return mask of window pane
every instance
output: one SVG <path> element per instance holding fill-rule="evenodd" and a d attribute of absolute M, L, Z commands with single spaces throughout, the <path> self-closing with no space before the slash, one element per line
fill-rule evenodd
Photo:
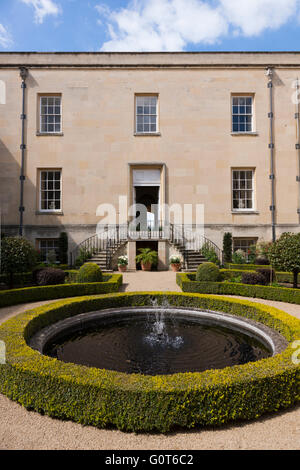
<path fill-rule="evenodd" d="M 40 131 L 48 133 L 55 132 L 60 132 L 61 130 L 60 126 L 61 120 L 61 97 L 41 97 L 41 127 Z M 53 124 L 59 124 L 57 126 Z"/>

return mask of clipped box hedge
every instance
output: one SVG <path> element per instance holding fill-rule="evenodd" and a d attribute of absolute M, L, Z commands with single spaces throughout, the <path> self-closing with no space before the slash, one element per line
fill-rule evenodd
<path fill-rule="evenodd" d="M 55 285 L 31 287 L 7 290 L 0 291 L 0 308 L 22 303 L 64 298 L 78 296 L 91 295 L 106 294 L 114 292 L 118 292 L 123 281 L 122 274 L 115 274 L 107 275 L 103 274 L 103 282 L 93 283 L 75 283 Z"/>
<path fill-rule="evenodd" d="M 177 273 L 176 278 L 176 282 L 181 288 L 183 292 L 198 293 L 203 293 L 219 295 L 234 295 L 246 297 L 259 298 L 268 300 L 279 301 L 296 304 L 300 304 L 300 289 L 296 289 L 281 287 L 276 287 L 256 285 L 249 285 L 237 283 L 223 282 L 197 282 L 194 273 Z"/>
<path fill-rule="evenodd" d="M 254 272 L 259 269 L 271 269 L 271 266 L 258 266 L 260 265 L 255 266 L 253 265 L 255 269 L 233 269 L 234 268 L 220 270 L 221 274 L 222 274 L 224 279 L 229 280 L 235 277 L 240 276 L 244 273 Z M 276 282 L 281 283 L 286 283 L 293 284 L 294 279 L 293 277 L 293 273 L 283 272 L 276 271 Z M 251 268 L 251 265 L 246 265 L 244 266 L 249 266 Z M 236 265 L 230 265 L 233 266 L 238 266 Z"/>
<path fill-rule="evenodd" d="M 52 417 L 72 420 L 85 425 L 92 425 L 103 428 L 113 426 L 125 431 L 155 431 L 166 432 L 176 427 L 192 428 L 196 426 L 219 425 L 236 420 L 249 420 L 258 417 L 267 412 L 273 412 L 293 406 L 300 400 L 299 385 L 299 367 L 292 362 L 293 342 L 300 337 L 300 321 L 277 309 L 245 301 L 205 295 L 174 293 L 127 293 L 63 300 L 25 312 L 9 320 L 0 326 L 0 339 L 6 343 L 7 363 L 0 366 L 0 392 L 29 409 L 44 413 Z M 42 355 L 27 345 L 29 338 L 42 328 L 62 319 L 81 313 L 108 308 L 150 305 L 154 297 L 161 305 L 167 300 L 170 306 L 190 307 L 223 312 L 246 317 L 263 323 L 279 331 L 288 341 L 288 346 L 281 354 L 252 363 L 219 370 L 210 370 L 199 373 L 184 373 L 161 376 L 150 376 L 135 374 L 128 374 L 67 363 Z"/>

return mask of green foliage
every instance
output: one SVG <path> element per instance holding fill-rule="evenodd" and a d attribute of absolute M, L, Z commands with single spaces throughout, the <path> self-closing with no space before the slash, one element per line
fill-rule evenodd
<path fill-rule="evenodd" d="M 248 420 L 257 418 L 264 414 L 288 408 L 299 402 L 299 367 L 291 362 L 292 342 L 300 337 L 300 321 L 277 309 L 245 301 L 211 296 L 151 292 L 147 293 L 126 293 L 61 301 L 34 309 L 9 320 L 0 327 L 0 339 L 6 342 L 7 364 L 0 366 L 0 392 L 27 408 L 56 418 L 69 419 L 84 425 L 93 425 L 102 428 L 114 426 L 123 431 L 144 432 L 158 431 L 167 432 L 175 428 L 192 428 L 198 426 L 218 426 L 237 420 Z M 80 313 L 108 308 L 150 305 L 154 297 L 160 305 L 166 301 L 172 306 L 196 308 L 229 313 L 259 321 L 282 333 L 290 344 L 283 352 L 271 358 L 221 370 L 210 370 L 200 373 L 175 374 L 164 376 L 148 376 L 136 374 L 125 374 L 67 363 L 42 355 L 27 345 L 29 338 L 39 330 L 58 321 Z"/>
<path fill-rule="evenodd" d="M 242 275 L 242 284 L 259 285 L 266 285 L 267 281 L 266 282 L 266 278 L 264 275 L 257 272 L 250 272 L 250 273 L 245 271 Z"/>
<path fill-rule="evenodd" d="M 217 253 L 213 246 L 212 246 L 208 243 L 204 243 L 201 249 L 201 252 L 202 254 L 208 261 L 217 265 L 221 264 L 220 263 Z"/>
<path fill-rule="evenodd" d="M 62 264 L 68 264 L 68 236 L 66 232 L 61 232 L 59 238 L 59 262 Z"/>
<path fill-rule="evenodd" d="M 269 258 L 272 265 L 276 270 L 280 271 L 293 272 L 294 274 L 294 287 L 297 288 L 297 276 L 300 271 L 300 234 L 285 233 L 274 243 L 273 243 L 269 250 Z"/>
<path fill-rule="evenodd" d="M 93 254 L 92 251 L 85 248 L 80 248 L 79 254 L 75 262 L 75 266 L 78 267 L 82 266 L 85 262 L 91 258 L 92 258 Z"/>
<path fill-rule="evenodd" d="M 246 264 L 246 257 L 244 252 L 242 251 L 244 250 L 238 250 L 234 252 L 232 256 L 232 262 L 235 264 Z"/>
<path fill-rule="evenodd" d="M 276 280 L 276 275 L 275 271 L 271 268 L 260 268 L 256 270 L 256 272 L 264 276 L 264 277 L 266 281 L 266 285 L 268 285 Z"/>
<path fill-rule="evenodd" d="M 65 271 L 61 270 L 62 269 L 48 267 L 48 268 L 39 269 L 35 274 L 36 280 L 36 284 L 40 286 L 53 285 L 64 284 L 66 275 Z"/>
<path fill-rule="evenodd" d="M 233 243 L 232 234 L 228 232 L 224 234 L 223 241 L 223 242 L 224 262 L 229 263 L 233 262 L 232 261 L 232 257 Z"/>
<path fill-rule="evenodd" d="M 29 241 L 24 238 L 20 237 L 4 237 L 1 241 L 1 271 L 10 277 L 10 287 L 13 287 L 13 275 L 16 273 L 23 273 L 29 271 L 37 264 L 38 258 L 38 253 Z"/>
<path fill-rule="evenodd" d="M 55 266 L 56 265 L 57 257 L 55 250 L 50 250 L 47 254 L 47 261 L 48 265 L 53 266 Z"/>
<path fill-rule="evenodd" d="M 205 281 L 214 282 L 218 280 L 219 280 L 220 274 L 220 272 L 219 267 L 212 263 L 204 263 L 200 265 L 199 264 L 197 271 L 196 277 L 197 281 L 202 282 L 207 282 Z"/>
<path fill-rule="evenodd" d="M 300 290 L 282 287 L 239 284 L 226 281 L 224 282 L 200 282 L 196 281 L 196 274 L 190 273 L 177 273 L 176 279 L 178 284 L 184 292 L 204 294 L 227 295 L 235 295 L 245 297 L 259 298 L 269 300 L 280 301 L 300 305 Z"/>
<path fill-rule="evenodd" d="M 112 293 L 118 291 L 122 284 L 122 274 L 112 274 L 110 275 L 103 275 L 103 282 L 79 284 L 80 283 L 71 283 L 52 286 L 31 287 L 7 290 L 0 291 L 0 308 L 23 303 L 64 298 L 87 295 L 94 295 Z"/>
<path fill-rule="evenodd" d="M 255 263 L 256 257 L 256 249 L 257 249 L 256 245 L 251 245 L 249 248 L 248 253 L 247 262 L 251 264 L 251 263 Z"/>
<path fill-rule="evenodd" d="M 153 250 L 150 249 L 152 248 L 141 248 L 138 250 L 140 253 L 140 254 L 136 256 L 136 261 L 137 263 L 141 263 L 145 265 L 150 264 L 156 266 L 158 262 L 158 255 L 157 251 Z"/>
<path fill-rule="evenodd" d="M 98 282 L 102 282 L 102 277 L 103 279 L 101 268 L 95 263 L 85 263 L 84 265 L 80 267 L 77 278 L 77 282 L 80 283 Z"/>

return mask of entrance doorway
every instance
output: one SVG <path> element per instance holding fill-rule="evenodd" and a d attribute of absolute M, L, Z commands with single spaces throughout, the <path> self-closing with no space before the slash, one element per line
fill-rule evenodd
<path fill-rule="evenodd" d="M 134 189 L 135 203 L 137 206 L 136 214 L 136 218 L 140 221 L 137 226 L 137 230 L 159 230 L 159 204 L 160 186 L 135 186 Z M 143 208 L 138 206 L 144 206 L 144 210 Z"/>
<path fill-rule="evenodd" d="M 162 217 L 160 205 L 161 205 L 161 169 L 157 168 L 137 168 L 132 170 L 132 180 L 133 202 L 136 206 L 135 210 L 136 224 L 135 230 L 142 232 L 151 232 L 158 231 Z"/>

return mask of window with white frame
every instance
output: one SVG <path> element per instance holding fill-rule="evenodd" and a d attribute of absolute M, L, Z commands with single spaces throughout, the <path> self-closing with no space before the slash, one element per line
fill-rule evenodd
<path fill-rule="evenodd" d="M 253 96 L 241 96 L 243 97 L 236 96 L 232 96 L 232 133 L 248 133 L 253 132 Z"/>
<path fill-rule="evenodd" d="M 50 255 L 52 259 L 54 258 L 53 253 L 55 253 L 56 259 L 58 262 L 59 258 L 59 240 L 57 239 L 39 239 L 38 242 L 41 260 L 43 262 L 48 262 L 49 260 Z"/>
<path fill-rule="evenodd" d="M 239 250 L 242 250 L 245 254 L 247 261 L 251 250 L 251 247 L 257 244 L 257 238 L 234 238 L 233 241 L 233 251 L 235 252 Z"/>
<path fill-rule="evenodd" d="M 254 170 L 248 169 L 243 170 L 239 169 L 233 169 L 232 172 L 232 209 L 235 211 L 250 211 L 254 210 Z"/>
<path fill-rule="evenodd" d="M 40 210 L 45 212 L 50 211 L 61 211 L 62 206 L 61 201 L 61 192 L 62 188 L 61 175 L 61 170 L 40 170 Z"/>
<path fill-rule="evenodd" d="M 158 102 L 158 96 L 136 96 L 136 134 L 158 133 L 158 114 L 157 110 Z"/>
<path fill-rule="evenodd" d="M 62 103 L 61 96 L 40 96 L 40 133 L 61 133 L 62 129 Z"/>

